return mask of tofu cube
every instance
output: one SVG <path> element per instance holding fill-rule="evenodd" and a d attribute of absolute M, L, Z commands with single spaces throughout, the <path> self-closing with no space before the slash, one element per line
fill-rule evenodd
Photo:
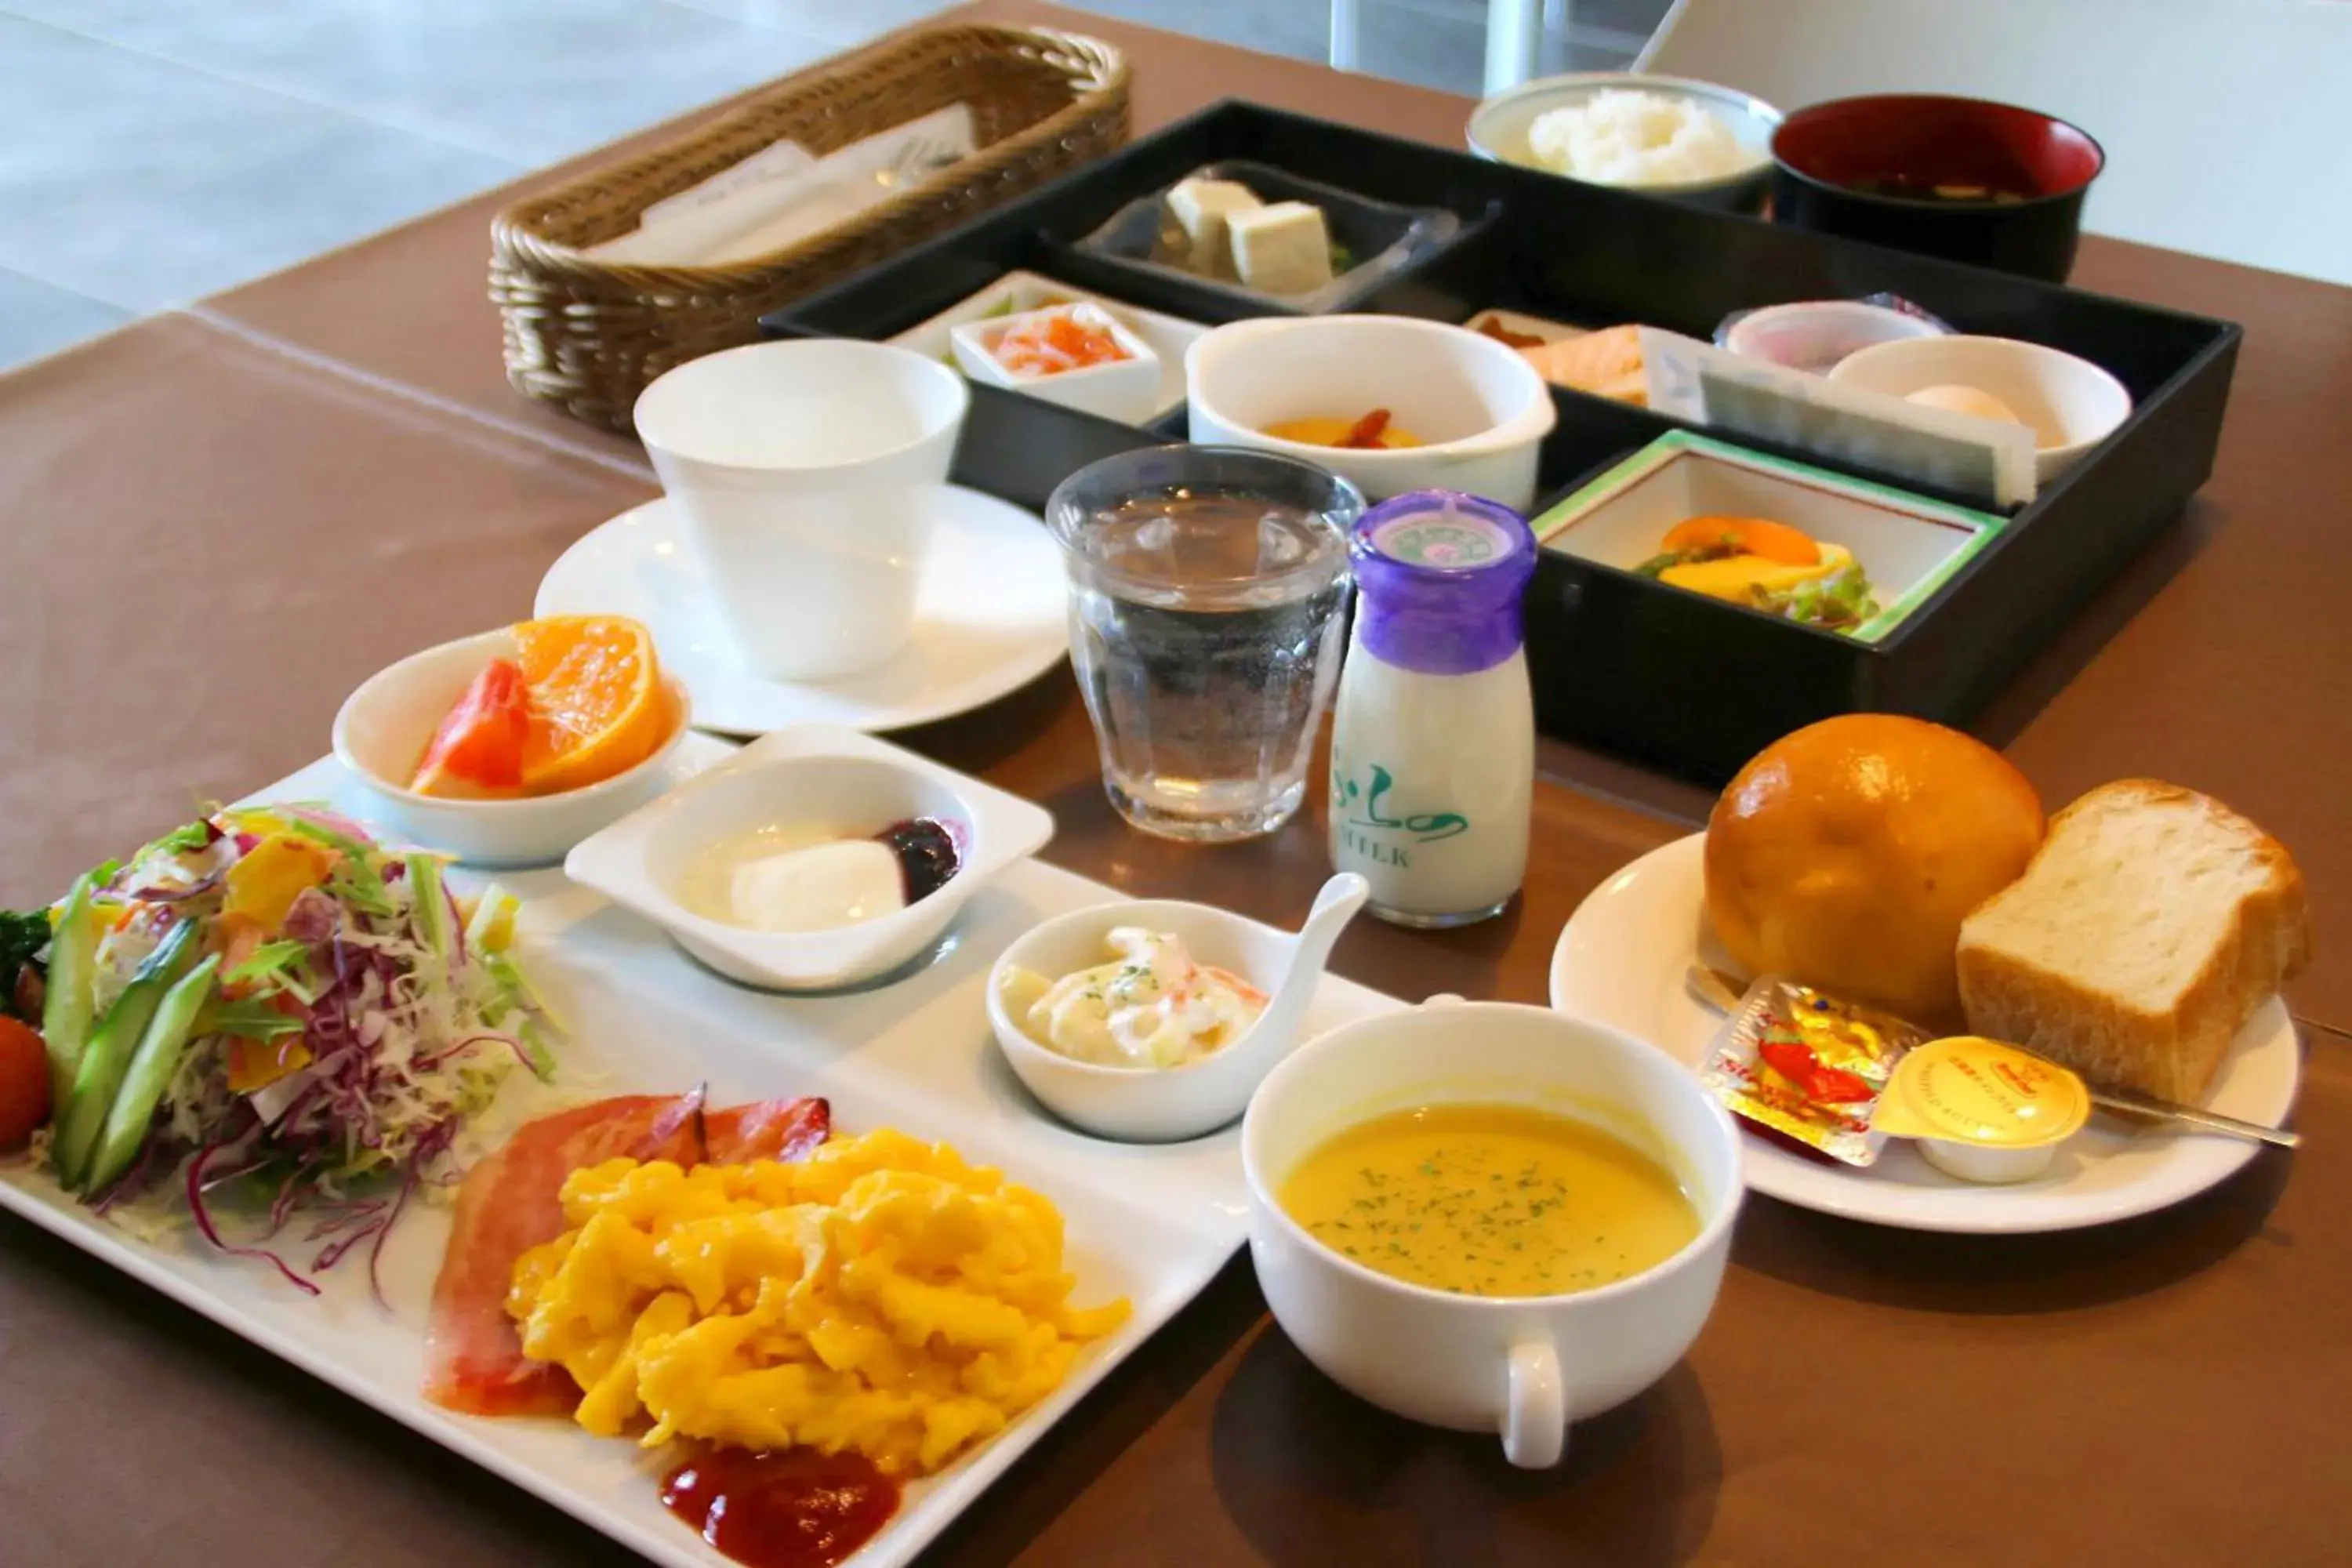
<path fill-rule="evenodd" d="M 1204 278 L 1232 278 L 1226 228 L 1231 214 L 1260 208 L 1260 201 L 1249 188 L 1236 182 L 1191 178 L 1179 183 L 1168 195 L 1168 206 L 1183 232 L 1188 248 L 1186 268 Z"/>
<path fill-rule="evenodd" d="M 1311 204 L 1293 200 L 1231 215 L 1228 225 L 1235 272 L 1243 285 L 1271 296 L 1286 297 L 1307 294 L 1333 281 L 1329 241 L 1324 212 Z"/>

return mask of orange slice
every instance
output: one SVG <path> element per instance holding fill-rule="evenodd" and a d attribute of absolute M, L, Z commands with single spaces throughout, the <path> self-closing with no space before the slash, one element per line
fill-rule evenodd
<path fill-rule="evenodd" d="M 583 788 L 612 777 L 646 760 L 668 737 L 677 722 L 647 629 L 634 620 L 611 615 L 553 617 L 520 623 L 512 630 L 531 710 L 520 766 L 522 792 L 536 795 Z"/>

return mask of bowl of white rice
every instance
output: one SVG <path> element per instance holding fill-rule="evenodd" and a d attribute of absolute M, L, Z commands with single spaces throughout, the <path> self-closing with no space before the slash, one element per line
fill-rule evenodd
<path fill-rule="evenodd" d="M 1538 79 L 1481 102 L 1468 122 L 1468 143 L 1475 154 L 1591 184 L 1610 185 L 1727 210 L 1754 212 L 1762 209 L 1771 180 L 1770 139 L 1783 116 L 1772 107 L 1734 89 L 1678 78 L 1623 73 L 1582 73 Z"/>

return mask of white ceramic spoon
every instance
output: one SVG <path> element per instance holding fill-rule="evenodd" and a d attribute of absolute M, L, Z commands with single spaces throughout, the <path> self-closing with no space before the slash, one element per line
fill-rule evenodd
<path fill-rule="evenodd" d="M 1088 1131 L 1124 1142 L 1169 1142 L 1200 1136 L 1237 1120 L 1266 1074 L 1299 1043 L 1302 1024 L 1337 939 L 1369 898 L 1369 886 L 1361 876 L 1343 872 L 1326 882 L 1299 932 L 1285 932 L 1213 906 L 1173 900 L 1136 900 L 1075 910 L 1039 925 L 1007 949 L 992 971 L 987 988 L 988 1015 L 1001 1050 L 1025 1087 L 1057 1115 Z M 1170 1068 L 1121 1068 L 1076 1060 L 1042 1045 L 1023 1028 L 1007 1005 L 1004 983 L 1018 971 L 1052 980 L 1111 960 L 1108 933 L 1127 925 L 1177 935 L 1198 963 L 1227 969 L 1268 994 L 1267 1006 L 1254 1026 L 1223 1048 L 1195 1061 Z"/>

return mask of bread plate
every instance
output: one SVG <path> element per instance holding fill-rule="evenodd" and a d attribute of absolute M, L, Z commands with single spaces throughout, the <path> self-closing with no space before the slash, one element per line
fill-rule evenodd
<path fill-rule="evenodd" d="M 1899 1140 L 1866 1170 L 1819 1163 L 1750 1137 L 1745 1142 L 1744 1173 L 1750 1189 L 1819 1212 L 1895 1227 L 1948 1233 L 2017 1234 L 2071 1229 L 2124 1219 L 2179 1203 L 2225 1180 L 2256 1156 L 2257 1145 L 2234 1139 L 2161 1131 L 2137 1131 L 2107 1116 L 2098 1116 L 2062 1150 L 2047 1175 L 2012 1186 L 1973 1185 L 1942 1174 Z M 1696 1071 L 1722 1020 L 1684 988 L 1691 963 L 1738 970 L 1707 928 L 1704 904 L 1703 834 L 1693 834 L 1644 855 L 1589 896 L 1567 922 L 1555 951 L 1549 986 L 1553 1007 L 1632 1033 Z M 2297 1032 L 2283 1001 L 2273 995 L 2240 1031 L 2204 1103 L 2210 1110 L 2266 1125 L 2279 1126 L 2294 1104 L 2301 1071 Z"/>

